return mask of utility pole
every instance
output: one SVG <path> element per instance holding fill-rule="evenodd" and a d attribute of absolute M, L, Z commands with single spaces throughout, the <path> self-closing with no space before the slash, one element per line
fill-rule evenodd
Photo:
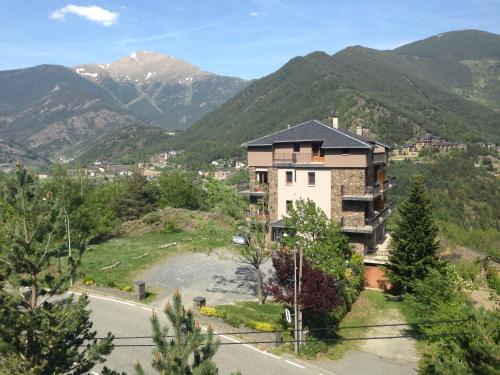
<path fill-rule="evenodd" d="M 71 240 L 71 236 L 70 225 L 69 216 L 64 206 L 63 209 L 65 214 L 67 230 L 68 242 L 68 265 L 71 257 L 72 259 Z M 73 276 L 71 276 L 70 281 L 70 286 L 73 286 Z"/>
<path fill-rule="evenodd" d="M 294 259 L 294 344 L 295 354 L 298 355 L 298 342 L 299 344 L 298 337 L 298 314 L 297 293 L 297 252 L 295 248 L 294 250 L 294 255 L 293 253 Z"/>
<path fill-rule="evenodd" d="M 301 247 L 299 250 L 299 268 L 298 289 L 298 294 L 300 297 L 301 293 L 302 276 L 303 272 L 303 251 Z M 298 335 L 299 343 L 302 344 L 303 320 L 302 322 L 302 311 L 301 306 L 297 305 L 298 327 L 297 326 L 298 331 Z"/>

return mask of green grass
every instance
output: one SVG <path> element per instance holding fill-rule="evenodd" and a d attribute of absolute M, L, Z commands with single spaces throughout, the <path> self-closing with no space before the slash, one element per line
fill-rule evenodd
<path fill-rule="evenodd" d="M 371 290 L 364 290 L 352 307 L 351 311 L 349 311 L 341 322 L 339 327 L 360 326 L 376 324 L 378 320 L 384 313 L 390 309 L 396 308 L 405 318 L 408 322 L 413 319 L 411 311 L 407 304 L 403 301 L 396 301 L 390 300 L 389 295 L 379 291 Z M 330 359 L 338 359 L 345 355 L 348 351 L 359 348 L 361 341 L 343 341 L 335 343 L 328 343 L 327 357 Z M 357 328 L 355 329 L 339 329 L 339 337 L 346 338 L 365 337 L 370 328 Z"/>
<path fill-rule="evenodd" d="M 185 251 L 208 251 L 215 248 L 227 245 L 230 241 L 215 228 L 208 230 L 204 227 L 200 230 L 194 230 L 190 232 L 183 232 L 168 234 L 155 232 L 112 239 L 104 243 L 95 245 L 85 252 L 80 269 L 81 278 L 91 279 L 98 285 L 122 289 L 133 285 L 136 277 L 140 272 L 146 270 L 159 261 L 170 254 Z M 160 245 L 175 242 L 178 245 L 164 249 L 159 249 Z M 116 266 L 104 271 L 100 269 L 121 262 Z"/>
<path fill-rule="evenodd" d="M 221 305 L 215 306 L 217 313 L 226 317 L 226 319 L 238 319 L 243 323 L 249 320 L 273 324 L 283 327 L 285 323 L 284 318 L 284 305 L 272 303 L 260 304 L 256 302 L 248 301 L 246 302 L 238 302 L 234 305 Z"/>

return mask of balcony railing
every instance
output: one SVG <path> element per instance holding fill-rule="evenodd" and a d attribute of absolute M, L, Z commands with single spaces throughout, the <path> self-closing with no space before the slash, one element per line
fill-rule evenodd
<path fill-rule="evenodd" d="M 380 263 L 384 263 L 388 262 L 390 254 L 390 251 L 386 250 L 377 250 L 373 252 L 369 252 L 364 255 L 364 261 L 367 262 Z"/>
<path fill-rule="evenodd" d="M 388 179 L 384 180 L 383 185 L 383 190 L 384 192 L 391 189 L 392 188 L 396 185 L 395 177 L 389 177 Z"/>
<path fill-rule="evenodd" d="M 361 233 L 370 234 L 374 232 L 375 226 L 373 222 L 367 219 L 365 219 L 363 224 L 360 224 L 359 221 L 342 217 L 340 223 L 341 230 L 344 232 L 355 233 Z"/>
<path fill-rule="evenodd" d="M 254 210 L 246 209 L 248 210 L 244 210 L 244 213 L 245 217 L 253 219 L 260 221 L 270 221 L 270 215 L 268 211 L 264 211 Z"/>
<path fill-rule="evenodd" d="M 385 153 L 373 153 L 373 156 L 372 163 L 385 163 L 386 161 L 386 157 Z"/>
<path fill-rule="evenodd" d="M 378 183 L 371 186 L 357 187 L 358 186 L 341 185 L 341 195 L 342 199 L 347 200 L 371 200 L 375 198 L 381 194 L 380 186 Z"/>
<path fill-rule="evenodd" d="M 320 163 L 324 163 L 324 156 L 317 155 L 310 153 L 275 153 L 274 155 L 273 162 L 279 164 L 307 164 Z"/>
<path fill-rule="evenodd" d="M 358 220 L 346 218 L 342 217 L 340 224 L 342 232 L 357 233 L 363 233 L 370 234 L 391 215 L 394 211 L 395 207 L 395 203 L 389 204 L 391 205 L 386 205 L 382 211 L 376 211 L 371 215 L 364 218 L 363 224 L 359 224 L 359 218 Z"/>

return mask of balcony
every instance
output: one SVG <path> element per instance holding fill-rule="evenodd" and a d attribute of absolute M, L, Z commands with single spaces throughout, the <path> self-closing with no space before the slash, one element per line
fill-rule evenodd
<path fill-rule="evenodd" d="M 274 165 L 283 166 L 291 166 L 297 164 L 324 164 L 324 156 L 322 156 L 310 153 L 274 153 L 273 163 Z"/>
<path fill-rule="evenodd" d="M 367 263 L 379 264 L 383 264 L 387 263 L 389 259 L 390 251 L 388 250 L 378 250 L 377 248 L 377 250 L 373 252 L 369 252 L 364 255 L 364 262 Z"/>
<path fill-rule="evenodd" d="M 395 203 L 390 205 L 386 205 L 382 211 L 376 211 L 371 215 L 364 218 L 364 223 L 362 224 L 355 220 L 347 218 L 342 217 L 340 225 L 342 231 L 348 233 L 357 233 L 372 234 L 376 228 L 386 220 L 394 211 L 395 207 Z"/>
<path fill-rule="evenodd" d="M 389 177 L 389 178 L 383 181 L 383 191 L 385 192 L 393 188 L 396 184 L 395 179 L 397 178 L 393 177 Z"/>
<path fill-rule="evenodd" d="M 341 196 L 342 200 L 368 201 L 370 201 L 381 195 L 380 185 L 378 183 L 372 186 L 358 187 L 353 186 L 341 185 Z"/>
<path fill-rule="evenodd" d="M 386 154 L 384 153 L 373 153 L 372 165 L 373 164 L 387 163 L 386 162 Z"/>
<path fill-rule="evenodd" d="M 374 221 L 370 218 L 365 218 L 363 225 L 353 219 L 349 219 L 342 217 L 340 223 L 341 232 L 352 233 L 372 234 L 376 227 Z"/>
<path fill-rule="evenodd" d="M 270 220 L 270 216 L 268 211 L 262 210 L 255 210 L 247 209 L 245 210 L 244 211 L 244 216 L 247 218 L 253 219 L 258 221 L 262 221 L 269 222 Z"/>
<path fill-rule="evenodd" d="M 387 234 L 383 242 L 379 243 L 375 249 L 369 250 L 364 254 L 364 263 L 373 264 L 386 264 L 389 260 L 390 255 L 391 251 L 391 235 Z"/>
<path fill-rule="evenodd" d="M 250 196 L 259 197 L 264 197 L 265 195 L 268 191 L 269 187 L 268 183 L 259 183 L 255 182 L 250 184 L 250 188 L 247 190 L 240 191 L 240 195 L 244 197 L 252 197 Z"/>

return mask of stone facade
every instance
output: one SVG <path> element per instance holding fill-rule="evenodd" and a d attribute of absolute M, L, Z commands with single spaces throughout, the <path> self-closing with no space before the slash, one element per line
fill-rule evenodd
<path fill-rule="evenodd" d="M 278 172 L 277 168 L 268 168 L 268 174 L 269 192 L 268 203 L 270 219 L 272 221 L 278 220 Z"/>
<path fill-rule="evenodd" d="M 254 167 L 249 167 L 249 190 L 251 191 L 255 191 L 257 190 L 256 173 L 256 168 Z"/>
<path fill-rule="evenodd" d="M 349 201 L 342 201 L 341 208 L 342 206 L 342 210 L 340 213 L 341 217 L 343 218 L 347 226 L 362 227 L 365 223 L 365 212 L 366 208 L 365 207 L 367 202 Z"/>
<path fill-rule="evenodd" d="M 344 206 L 341 196 L 342 185 L 348 188 L 350 192 L 364 193 L 366 185 L 366 169 L 362 168 L 357 169 L 337 168 L 331 170 L 331 219 L 339 223 L 342 217 L 348 218 L 356 221 L 357 222 L 364 223 L 364 210 L 360 210 L 358 206 Z M 343 210 L 347 208 L 347 212 Z"/>

